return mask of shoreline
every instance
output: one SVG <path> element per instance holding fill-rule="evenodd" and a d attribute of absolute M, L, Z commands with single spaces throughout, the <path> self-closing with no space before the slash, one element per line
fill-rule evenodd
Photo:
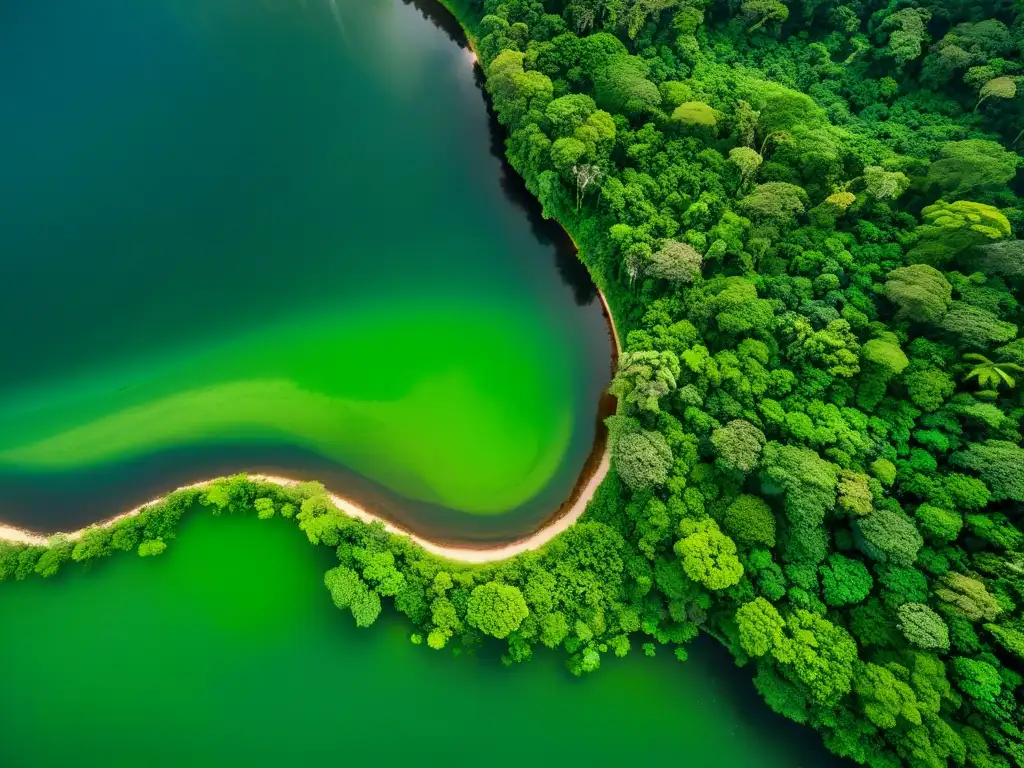
<path fill-rule="evenodd" d="M 495 546 L 470 546 L 448 544 L 419 535 L 370 511 L 342 495 L 326 490 L 330 502 L 342 513 L 366 523 L 380 522 L 390 534 L 404 536 L 426 551 L 440 557 L 459 562 L 479 564 L 501 561 L 526 551 L 539 548 L 567 529 L 580 518 L 610 469 L 611 448 L 604 419 L 615 413 L 616 401 L 606 390 L 600 398 L 596 419 L 597 425 L 593 446 L 569 495 L 540 527 L 525 537 Z M 203 488 L 222 478 L 211 478 L 182 486 L 130 510 L 71 532 L 44 534 L 5 524 L 0 519 L 0 542 L 33 546 L 47 546 L 54 537 L 61 536 L 72 541 L 79 539 L 88 529 L 99 527 L 109 527 L 124 519 L 138 515 L 146 508 L 161 503 L 169 495 L 180 491 Z M 607 298 L 592 277 L 612 344 L 610 366 L 612 377 L 616 374 L 622 349 L 620 336 Z M 481 66 L 472 36 L 455 11 L 442 0 L 441 5 L 457 21 L 465 36 L 473 67 Z M 301 481 L 281 476 L 254 474 L 246 476 L 252 481 L 269 483 L 284 487 L 298 485 Z M 555 218 L 555 222 L 571 243 L 579 259 L 580 249 L 571 232 L 562 222 Z"/>
<path fill-rule="evenodd" d="M 610 446 L 603 420 L 615 411 L 615 398 L 605 391 L 599 404 L 597 416 L 597 431 L 592 449 L 570 494 L 541 527 L 524 537 L 511 542 L 493 546 L 463 546 L 436 541 L 415 533 L 370 511 L 344 496 L 327 490 L 327 496 L 340 512 L 366 523 L 380 522 L 389 533 L 406 537 L 426 551 L 443 558 L 466 563 L 481 564 L 508 559 L 522 552 L 539 548 L 564 531 L 580 518 L 610 469 Z M 136 516 L 146 508 L 161 503 L 170 493 L 206 487 L 220 478 L 211 478 L 182 486 L 125 512 L 73 531 L 44 534 L 0 523 L 0 542 L 33 546 L 47 546 L 54 537 L 60 536 L 72 541 L 79 539 L 90 528 L 109 527 L 126 518 Z M 607 299 L 598 287 L 597 292 L 612 344 L 610 366 L 614 376 L 621 350 L 619 335 Z M 247 476 L 251 481 L 269 483 L 284 487 L 297 485 L 302 481 L 275 475 L 253 474 Z M 558 222 L 579 253 L 579 249 L 568 230 Z"/>
<path fill-rule="evenodd" d="M 390 534 L 407 537 L 417 545 L 436 556 L 461 562 L 479 564 L 503 560 L 527 550 L 539 548 L 578 519 L 610 467 L 610 452 L 606 447 L 597 466 L 583 489 L 566 513 L 529 536 L 511 543 L 492 548 L 459 547 L 440 544 L 412 533 L 368 511 L 354 502 L 330 491 L 326 492 L 329 500 L 342 513 L 368 524 L 379 521 Z M 0 525 L 0 541 L 31 546 L 47 546 L 54 537 L 61 536 L 70 541 L 78 540 L 90 528 L 109 527 L 126 518 L 138 516 L 144 509 L 163 502 L 166 496 L 152 500 L 133 509 L 95 524 L 71 532 L 46 535 L 10 526 Z M 250 481 L 288 487 L 299 485 L 302 481 L 279 476 L 254 474 L 246 476 Z M 206 487 L 222 478 L 213 478 L 176 488 L 172 493 Z"/>

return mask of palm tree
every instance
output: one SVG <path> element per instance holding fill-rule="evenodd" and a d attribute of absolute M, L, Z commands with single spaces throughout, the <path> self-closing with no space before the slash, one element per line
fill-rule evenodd
<path fill-rule="evenodd" d="M 981 354 L 973 353 L 964 354 L 963 360 L 976 363 L 964 379 L 977 378 L 979 386 L 983 389 L 997 389 L 1003 382 L 1012 389 L 1016 384 L 1015 378 L 1010 373 L 1024 373 L 1024 367 L 1013 363 L 993 362 Z"/>

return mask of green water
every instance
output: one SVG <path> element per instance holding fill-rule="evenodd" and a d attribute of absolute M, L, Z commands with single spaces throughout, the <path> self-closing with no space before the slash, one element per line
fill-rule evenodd
<path fill-rule="evenodd" d="M 580 280 L 550 232 L 531 221 L 493 150 L 494 138 L 468 55 L 411 5 L 395 0 L 11 0 L 0 10 L 0 68 L 0 99 L 16 120 L 0 121 L 0 353 L 0 518 L 50 531 L 110 515 L 180 484 L 228 471 L 263 470 L 323 480 L 333 489 L 406 516 L 399 521 L 446 538 L 509 538 L 537 526 L 568 495 L 593 442 L 599 393 L 608 380 L 610 342 L 596 301 L 579 302 Z"/>
<path fill-rule="evenodd" d="M 4 694 L 0 699 L 0 766 L 362 765 L 535 766 L 674 765 L 707 768 L 818 768 L 832 764 L 811 732 L 770 713 L 754 695 L 749 681 L 709 639 L 696 642 L 686 665 L 664 654 L 648 660 L 637 652 L 622 660 L 607 659 L 600 671 L 584 679 L 571 678 L 555 653 L 541 650 L 530 664 L 504 669 L 489 652 L 470 659 L 411 645 L 405 621 L 385 613 L 373 627 L 362 631 L 332 605 L 321 581 L 331 553 L 311 547 L 291 522 L 197 515 L 186 522 L 180 537 L 163 556 L 146 560 L 125 554 L 96 564 L 89 573 L 75 567 L 51 581 L 0 584 L 0 658 L 3 664 Z"/>

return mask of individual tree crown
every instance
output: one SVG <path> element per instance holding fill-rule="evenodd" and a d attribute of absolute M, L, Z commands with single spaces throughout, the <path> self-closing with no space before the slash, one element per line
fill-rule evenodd
<path fill-rule="evenodd" d="M 649 67 L 639 56 L 619 55 L 612 58 L 607 65 L 595 78 L 595 89 L 598 105 L 614 113 L 625 113 L 638 116 L 651 112 L 660 106 L 661 96 L 656 85 L 647 78 Z"/>
<path fill-rule="evenodd" d="M 836 553 L 830 555 L 826 563 L 820 567 L 822 589 L 825 602 L 832 607 L 860 603 L 868 596 L 873 585 L 873 580 L 866 566 L 860 561 Z"/>
<path fill-rule="evenodd" d="M 880 562 L 906 567 L 913 565 L 923 544 L 923 540 L 912 520 L 903 514 L 886 509 L 877 509 L 870 514 L 855 520 L 854 527 L 858 545 L 862 551 L 870 557 Z"/>
<path fill-rule="evenodd" d="M 745 186 L 756 175 L 758 168 L 763 164 L 763 159 L 761 155 L 750 147 L 743 146 L 731 149 L 729 155 L 729 161 L 737 167 L 740 173 L 741 182 L 741 186 Z"/>
<path fill-rule="evenodd" d="M 860 353 L 863 358 L 882 369 L 890 376 L 894 376 L 903 372 L 909 364 L 909 360 L 899 345 L 898 340 L 893 334 L 887 334 L 883 337 L 871 339 L 860 346 Z"/>
<path fill-rule="evenodd" d="M 935 590 L 936 596 L 947 604 L 954 613 L 972 622 L 977 622 L 982 620 L 993 621 L 1002 611 L 998 602 L 988 591 L 983 581 L 971 575 L 951 572 L 942 577 L 940 587 Z"/>
<path fill-rule="evenodd" d="M 915 264 L 910 266 L 898 268 L 889 272 L 885 286 L 885 296 L 900 308 L 897 314 L 897 320 L 905 319 L 923 323 L 934 323 L 940 321 L 947 311 L 952 302 L 952 287 L 943 274 L 933 267 L 923 264 Z"/>
<path fill-rule="evenodd" d="M 681 104 L 672 111 L 672 119 L 683 124 L 694 126 L 715 127 L 719 121 L 716 111 L 705 103 L 697 101 L 689 101 Z"/>
<path fill-rule="evenodd" d="M 658 432 L 641 430 L 624 434 L 614 441 L 612 454 L 615 467 L 619 475 L 627 486 L 635 490 L 645 489 L 663 484 L 668 478 L 668 473 L 672 463 L 672 452 L 663 435 Z"/>
<path fill-rule="evenodd" d="M 946 194 L 959 198 L 969 195 L 976 189 L 1004 185 L 1016 175 L 1016 170 L 1022 159 L 1018 155 L 1007 150 L 999 143 L 981 139 L 972 139 L 945 143 L 940 148 L 941 157 L 928 168 L 927 184 L 938 186 Z M 944 227 L 943 218 L 954 212 L 966 216 L 972 224 L 992 225 L 983 223 L 980 216 L 987 215 L 995 222 L 993 214 L 969 208 L 978 204 L 970 204 L 953 209 L 941 209 L 929 220 L 929 208 L 924 209 L 925 219 Z M 1001 237 L 1009 236 L 1009 229 L 997 224 Z"/>
<path fill-rule="evenodd" d="M 961 200 L 949 204 L 942 200 L 932 205 L 926 206 L 922 213 L 926 226 L 935 227 L 921 232 L 926 237 L 945 235 L 951 238 L 960 234 L 973 233 L 977 237 L 969 239 L 981 245 L 988 241 L 994 241 L 1010 237 L 1011 228 L 1010 221 L 993 206 Z"/>
<path fill-rule="evenodd" d="M 679 360 L 672 351 L 656 352 L 652 350 L 624 353 L 620 359 L 619 370 L 609 389 L 612 394 L 619 398 L 620 412 L 645 411 L 658 413 L 660 399 L 676 389 L 680 368 Z"/>
<path fill-rule="evenodd" d="M 468 622 L 487 634 L 497 638 L 504 638 L 517 629 L 530 613 L 522 593 L 517 587 L 493 581 L 474 587 L 469 599 L 466 614 Z"/>
<path fill-rule="evenodd" d="M 138 546 L 138 553 L 140 557 L 148 557 L 158 555 L 165 551 L 167 545 L 161 538 L 155 539 L 144 541 Z"/>
<path fill-rule="evenodd" d="M 896 60 L 897 64 L 901 66 L 921 56 L 924 43 L 930 38 L 926 26 L 932 15 L 930 11 L 920 8 L 906 8 L 886 17 L 882 24 L 881 29 L 890 31 L 886 52 Z"/>
<path fill-rule="evenodd" d="M 1018 444 L 1004 440 L 988 439 L 979 443 L 971 443 L 963 450 L 954 454 L 950 460 L 954 465 L 978 472 L 981 479 L 990 490 L 994 500 L 1011 500 L 1024 503 L 1024 450 Z"/>
<path fill-rule="evenodd" d="M 738 206 L 745 215 L 777 223 L 784 223 L 792 221 L 806 210 L 808 199 L 806 192 L 800 187 L 786 182 L 769 182 L 755 187 L 750 194 L 739 201 Z"/>
<path fill-rule="evenodd" d="M 994 206 L 962 200 L 951 203 L 941 200 L 934 204 L 925 207 L 922 212 L 923 223 L 917 230 L 920 237 L 919 244 L 907 254 L 908 261 L 918 259 L 930 263 L 942 262 L 972 247 L 983 245 L 1009 237 L 1011 233 L 1011 225 L 1004 215 Z"/>
<path fill-rule="evenodd" d="M 1024 278 L 1024 241 L 1018 240 L 1003 240 L 980 246 L 974 252 L 977 266 L 986 274 L 998 274 L 1017 279 Z"/>
<path fill-rule="evenodd" d="M 979 97 L 974 109 L 975 113 L 982 103 L 988 99 L 992 98 L 1003 99 L 1014 99 L 1017 93 L 1016 81 L 1012 78 L 1003 76 L 991 79 L 982 86 L 979 92 Z"/>
<path fill-rule="evenodd" d="M 652 253 L 643 269 L 645 273 L 651 276 L 668 280 L 674 283 L 692 283 L 701 273 L 703 258 L 699 252 L 689 244 L 673 240 L 666 240 L 660 249 Z"/>
<path fill-rule="evenodd" d="M 792 649 L 791 642 L 785 633 L 786 625 L 785 621 L 774 606 L 762 597 L 758 597 L 753 600 L 742 604 L 737 610 L 735 617 L 741 645 L 748 654 L 754 657 L 764 656 L 771 652 L 775 655 L 785 658 L 792 658 Z"/>
<path fill-rule="evenodd" d="M 940 323 L 942 328 L 959 338 L 961 346 L 968 347 L 985 348 L 991 345 L 1008 342 L 1016 338 L 1018 329 L 1016 325 L 1001 320 L 993 313 L 984 308 L 961 302 L 954 302 Z"/>
<path fill-rule="evenodd" d="M 675 551 L 681 560 L 684 571 L 689 578 L 702 584 L 709 589 L 718 590 L 725 589 L 739 582 L 743 575 L 743 567 L 736 555 L 736 545 L 729 537 L 722 533 L 714 520 L 708 519 L 697 521 L 687 519 L 682 521 L 680 528 L 683 538 L 676 542 Z"/>
<path fill-rule="evenodd" d="M 761 452 L 766 442 L 765 434 L 747 420 L 737 419 L 712 432 L 710 440 L 718 457 L 717 461 L 724 470 L 747 474 L 756 468 L 759 464 Z"/>
<path fill-rule="evenodd" d="M 570 136 L 579 128 L 583 126 L 596 109 L 596 105 L 592 97 L 582 94 L 568 94 L 552 100 L 545 108 L 544 113 L 546 120 L 546 132 L 550 137 L 555 138 Z"/>
<path fill-rule="evenodd" d="M 324 582 L 330 593 L 336 607 L 350 609 L 358 627 L 366 627 L 374 623 L 381 610 L 381 603 L 379 595 L 369 587 L 356 571 L 344 566 L 338 566 L 327 571 L 324 577 Z"/>
<path fill-rule="evenodd" d="M 830 195 L 826 198 L 824 202 L 833 207 L 839 211 L 847 211 L 856 201 L 856 196 L 852 193 L 845 190 L 841 190 Z"/>
<path fill-rule="evenodd" d="M 903 173 L 899 171 L 889 171 L 879 166 L 865 166 L 864 175 L 865 190 L 870 196 L 880 200 L 894 200 L 900 197 L 910 185 L 910 179 Z"/>
<path fill-rule="evenodd" d="M 774 548 L 776 540 L 776 519 L 769 505 L 760 497 L 744 494 L 735 499 L 727 509 L 723 521 L 726 532 L 736 541 L 747 546 L 763 545 Z"/>
<path fill-rule="evenodd" d="M 896 665 L 881 666 L 871 663 L 857 663 L 853 686 L 854 692 L 862 703 L 865 715 L 871 723 L 879 728 L 888 729 L 895 728 L 902 720 L 912 725 L 920 725 L 922 721 L 921 706 L 912 687 L 902 679 L 907 671 Z M 890 666 L 902 673 L 900 677 L 896 676 Z"/>
<path fill-rule="evenodd" d="M 948 628 L 942 618 L 926 605 L 913 602 L 906 602 L 897 609 L 899 626 L 907 640 L 918 648 L 929 651 L 945 651 L 949 649 L 949 633 Z"/>

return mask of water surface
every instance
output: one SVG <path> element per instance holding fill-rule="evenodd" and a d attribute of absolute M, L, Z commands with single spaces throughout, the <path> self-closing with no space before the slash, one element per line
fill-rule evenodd
<path fill-rule="evenodd" d="M 509 540 L 536 527 L 568 495 L 593 444 L 598 398 L 609 376 L 609 340 L 592 288 L 568 262 L 565 245 L 521 203 L 495 155 L 492 127 L 467 54 L 413 6 L 394 0 L 56 0 L 46 3 L 16 0 L 0 11 L 0 67 L 13 75 L 0 81 L 0 99 L 17 119 L 0 121 L 0 351 L 0 519 L 47 531 L 76 526 L 113 514 L 182 483 L 240 469 L 315 478 L 429 536 L 464 541 Z"/>
<path fill-rule="evenodd" d="M 408 622 L 386 611 L 372 628 L 361 630 L 332 605 L 321 578 L 334 555 L 309 545 L 292 522 L 197 515 L 187 519 L 179 539 L 158 559 L 119 555 L 85 569 L 73 566 L 50 583 L 40 579 L 0 585 L 0 612 L 7 630 L 0 634 L 6 696 L 0 697 L 0 764 L 14 768 L 74 765 L 139 766 L 437 765 L 474 767 L 670 765 L 700 768 L 826 768 L 837 765 L 819 744 L 817 734 L 771 713 L 754 692 L 748 674 L 734 668 L 724 650 L 705 637 L 691 646 L 691 660 L 681 665 L 664 649 L 652 660 L 636 651 L 625 659 L 606 658 L 600 671 L 579 680 L 567 674 L 557 653 L 539 648 L 532 663 L 504 669 L 490 650 L 473 659 L 410 644 Z"/>

